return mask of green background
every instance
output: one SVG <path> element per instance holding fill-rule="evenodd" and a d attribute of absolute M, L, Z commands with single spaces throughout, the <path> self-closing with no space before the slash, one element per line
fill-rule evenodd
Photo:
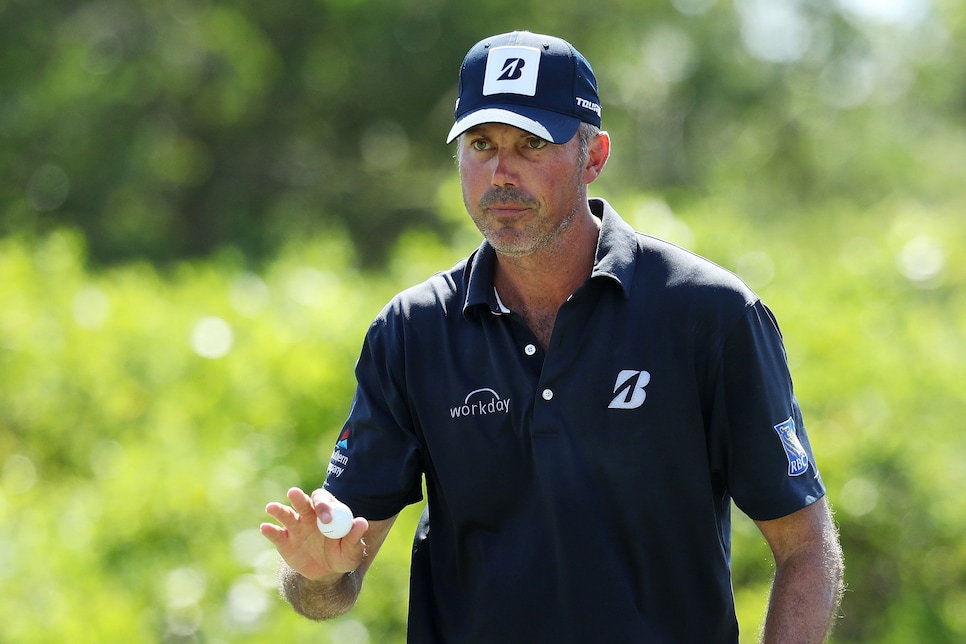
<path fill-rule="evenodd" d="M 606 197 L 635 227 L 689 248 L 740 274 L 775 311 L 781 324 L 798 395 L 842 534 L 849 585 L 834 642 L 956 642 L 966 640 L 966 435 L 966 214 L 966 6 L 951 0 L 856 0 L 486 1 L 469 5 L 450 0 L 263 2 L 107 0 L 95 2 L 0 0 L 0 642 L 392 642 L 404 639 L 409 553 L 416 506 L 397 524 L 352 614 L 326 624 L 298 618 L 276 595 L 274 550 L 257 532 L 267 502 L 282 499 L 288 486 L 318 487 L 353 392 L 352 368 L 368 323 L 392 294 L 467 255 L 480 241 L 463 210 L 451 149 L 442 142 L 451 122 L 459 60 L 476 39 L 520 27 L 566 37 L 591 59 L 615 153 L 591 194 Z M 733 573 L 743 641 L 755 641 L 772 572 L 768 551 L 753 524 L 737 515 Z"/>

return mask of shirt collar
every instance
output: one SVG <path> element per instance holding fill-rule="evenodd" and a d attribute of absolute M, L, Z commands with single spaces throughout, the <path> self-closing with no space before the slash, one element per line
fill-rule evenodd
<path fill-rule="evenodd" d="M 604 199 L 593 198 L 588 201 L 592 212 L 602 222 L 594 265 L 591 278 L 606 278 L 615 281 L 622 289 L 626 297 L 630 295 L 637 244 L 634 231 Z M 501 307 L 494 290 L 493 275 L 497 253 L 485 239 L 469 258 L 466 274 L 466 296 L 463 309 L 464 315 L 479 306 L 486 305 L 491 312 L 498 315 L 504 313 L 505 308 Z"/>
<path fill-rule="evenodd" d="M 592 213 L 602 221 L 595 262 L 591 278 L 604 277 L 612 279 L 620 285 L 626 297 L 630 295 L 634 272 L 634 267 L 638 244 L 636 231 L 621 218 L 605 199 L 593 198 L 589 202 Z"/>

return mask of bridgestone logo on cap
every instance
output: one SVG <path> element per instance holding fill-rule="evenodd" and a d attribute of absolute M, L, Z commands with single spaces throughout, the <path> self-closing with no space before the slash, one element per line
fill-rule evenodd
<path fill-rule="evenodd" d="M 507 93 L 529 96 L 535 96 L 540 62 L 540 50 L 536 48 L 514 46 L 494 47 L 488 55 L 482 92 L 484 96 Z"/>

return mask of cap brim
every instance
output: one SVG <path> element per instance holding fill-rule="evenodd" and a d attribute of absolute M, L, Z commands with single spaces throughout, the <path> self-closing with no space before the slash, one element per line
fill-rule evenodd
<path fill-rule="evenodd" d="M 487 123 L 500 123 L 510 125 L 521 129 L 552 143 L 565 143 L 575 136 L 581 122 L 580 119 L 550 111 L 514 106 L 506 108 L 496 107 L 488 107 L 469 113 L 458 119 L 449 132 L 446 142 L 450 143 L 462 133 L 475 126 Z"/>

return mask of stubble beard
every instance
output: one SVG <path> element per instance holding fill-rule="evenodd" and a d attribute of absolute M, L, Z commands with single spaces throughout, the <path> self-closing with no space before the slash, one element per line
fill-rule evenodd
<path fill-rule="evenodd" d="M 578 209 L 576 203 L 570 213 L 558 222 L 556 226 L 540 235 L 542 231 L 536 226 L 528 227 L 518 234 L 517 238 L 504 243 L 495 235 L 488 235 L 484 231 L 484 235 L 497 252 L 508 257 L 521 258 L 531 256 L 542 250 L 552 246 L 553 242 L 561 236 L 571 225 L 576 215 Z"/>
<path fill-rule="evenodd" d="M 540 204 L 538 200 L 514 187 L 504 187 L 488 190 L 480 199 L 473 217 L 474 222 L 487 241 L 499 254 L 509 257 L 520 258 L 530 256 L 552 245 L 572 224 L 580 207 L 580 199 L 575 200 L 571 211 L 554 226 L 547 230 L 541 225 L 548 220 L 548 215 L 540 213 Z M 522 229 L 512 229 L 513 237 L 509 239 L 500 233 L 505 227 L 486 218 L 485 213 L 488 207 L 497 204 L 514 204 L 530 208 L 537 213 L 535 220 L 531 221 Z M 582 185 L 579 174 L 575 174 L 571 185 L 563 189 L 579 189 Z"/>

